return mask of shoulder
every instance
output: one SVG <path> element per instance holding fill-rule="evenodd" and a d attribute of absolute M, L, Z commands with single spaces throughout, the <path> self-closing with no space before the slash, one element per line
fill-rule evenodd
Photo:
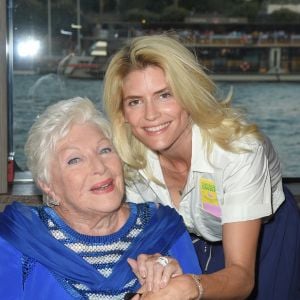
<path fill-rule="evenodd" d="M 234 152 L 226 150 L 220 146 L 216 143 L 211 143 L 209 153 L 207 148 L 200 128 L 196 124 L 193 127 L 192 155 L 192 165 L 200 169 L 204 168 L 209 171 L 210 169 L 213 173 L 217 168 L 223 169 L 229 164 L 233 162 L 237 163 L 244 160 L 249 156 L 251 156 L 256 152 L 262 147 L 262 142 L 256 139 L 248 137 L 249 138 L 244 137 L 238 140 L 233 143 L 233 147 L 238 150 Z"/>
<path fill-rule="evenodd" d="M 153 202 L 139 203 L 133 203 L 129 202 L 129 204 L 133 213 L 136 212 L 138 216 L 144 215 L 149 217 L 149 220 L 155 219 L 160 220 L 168 220 L 173 223 L 173 222 L 177 222 L 182 219 L 182 218 L 175 209 L 167 205 L 164 205 Z"/>
<path fill-rule="evenodd" d="M 273 157 L 273 159 L 278 159 L 277 155 L 269 139 L 267 138 L 261 141 L 253 138 L 248 137 L 244 137 L 239 140 L 234 142 L 234 146 L 239 149 L 237 152 L 233 152 L 227 151 L 223 149 L 217 145 L 214 145 L 211 156 L 212 163 L 218 166 L 225 166 L 228 164 L 232 164 L 236 165 L 241 164 L 250 163 L 254 161 L 269 160 Z"/>
<path fill-rule="evenodd" d="M 1 236 L 0 239 L 0 273 L 0 299 L 23 299 L 22 294 L 23 294 L 22 289 L 22 280 L 23 276 L 22 265 L 22 254 L 5 240 Z"/>
<path fill-rule="evenodd" d="M 1 270 L 0 273 L 0 278 L 3 278 L 11 275 L 14 276 L 9 278 L 14 278 L 16 279 L 20 276 L 22 268 L 22 253 L 19 251 L 13 246 L 3 238 L 0 235 L 0 254 L 1 252 L 0 259 Z"/>
<path fill-rule="evenodd" d="M 151 218 L 156 214 L 161 214 L 159 215 L 166 214 L 178 214 L 175 209 L 171 208 L 171 207 L 160 204 L 154 202 L 148 201 L 150 202 L 141 203 L 137 203 L 129 202 L 130 207 L 132 212 L 134 213 L 135 211 L 137 214 L 138 215 L 145 214 L 149 216 Z"/>
<path fill-rule="evenodd" d="M 13 258 L 16 257 L 21 257 L 21 253 L 13 246 L 1 236 L 0 237 L 0 245 L 1 253 L 0 257 L 3 262 L 3 258 L 6 257 L 6 259 L 9 257 Z"/>
<path fill-rule="evenodd" d="M 129 204 L 132 211 L 138 211 L 153 210 L 155 211 L 158 207 L 159 206 L 155 203 L 150 201 L 149 202 L 141 203 L 137 203 L 129 201 L 128 200 L 128 204 Z"/>

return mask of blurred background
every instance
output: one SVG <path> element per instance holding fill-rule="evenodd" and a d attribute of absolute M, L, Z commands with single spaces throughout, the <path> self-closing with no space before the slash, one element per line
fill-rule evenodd
<path fill-rule="evenodd" d="M 198 56 L 199 61 L 215 81 L 220 95 L 226 95 L 233 86 L 233 103 L 247 110 L 250 121 L 257 122 L 264 132 L 271 138 L 281 159 L 284 178 L 295 179 L 300 178 L 300 97 L 300 1 L 292 0 L 277 1 L 245 0 L 212 0 L 208 1 L 192 0 L 163 0 L 159 1 L 145 0 L 8 0 L 7 5 L 9 39 L 11 58 L 10 70 L 9 135 L 9 145 L 10 159 L 15 162 L 17 174 L 16 179 L 29 178 L 23 153 L 23 149 L 29 128 L 36 117 L 50 104 L 60 100 L 77 96 L 88 97 L 101 109 L 103 75 L 110 56 L 132 37 L 148 34 L 167 32 L 175 36 Z"/>

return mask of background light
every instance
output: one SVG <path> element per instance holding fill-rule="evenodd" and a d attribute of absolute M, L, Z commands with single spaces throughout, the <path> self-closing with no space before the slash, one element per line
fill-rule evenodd
<path fill-rule="evenodd" d="M 18 55 L 22 57 L 33 57 L 37 55 L 40 49 L 40 41 L 32 38 L 29 38 L 29 39 L 22 41 L 18 44 L 17 49 Z"/>

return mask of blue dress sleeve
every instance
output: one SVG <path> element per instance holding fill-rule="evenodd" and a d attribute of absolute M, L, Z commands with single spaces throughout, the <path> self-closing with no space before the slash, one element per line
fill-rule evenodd
<path fill-rule="evenodd" d="M 23 278 L 22 271 L 22 261 L 20 252 L 18 251 L 3 239 L 0 236 L 0 295 L 0 299 L 11 300 L 16 300 L 23 299 L 23 289 L 22 282 Z"/>
<path fill-rule="evenodd" d="M 186 232 L 179 237 L 179 238 L 173 245 L 169 251 L 170 256 L 176 258 L 185 274 L 191 273 L 192 274 L 202 274 L 202 271 L 191 239 L 187 231 Z"/>

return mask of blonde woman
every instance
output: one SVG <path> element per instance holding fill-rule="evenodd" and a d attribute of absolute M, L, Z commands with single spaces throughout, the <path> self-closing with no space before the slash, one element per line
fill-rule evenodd
<path fill-rule="evenodd" d="M 242 113 L 231 106 L 230 97 L 222 101 L 215 96 L 215 85 L 206 74 L 194 55 L 178 41 L 165 35 L 136 37 L 114 55 L 106 72 L 104 88 L 104 101 L 106 110 L 113 127 L 114 143 L 125 165 L 128 198 L 135 201 L 153 201 L 174 207 L 182 215 L 187 228 L 193 237 L 199 260 L 204 273 L 198 277 L 201 298 L 214 299 L 300 299 L 299 280 L 300 276 L 299 255 L 300 235 L 299 212 L 296 207 L 292 195 L 283 187 L 279 159 L 269 139 L 263 135 L 255 124 L 249 124 Z M 177 286 L 171 280 L 169 286 L 158 293 L 156 299 L 180 299 Z M 139 268 L 144 269 L 144 263 L 140 260 Z"/>

